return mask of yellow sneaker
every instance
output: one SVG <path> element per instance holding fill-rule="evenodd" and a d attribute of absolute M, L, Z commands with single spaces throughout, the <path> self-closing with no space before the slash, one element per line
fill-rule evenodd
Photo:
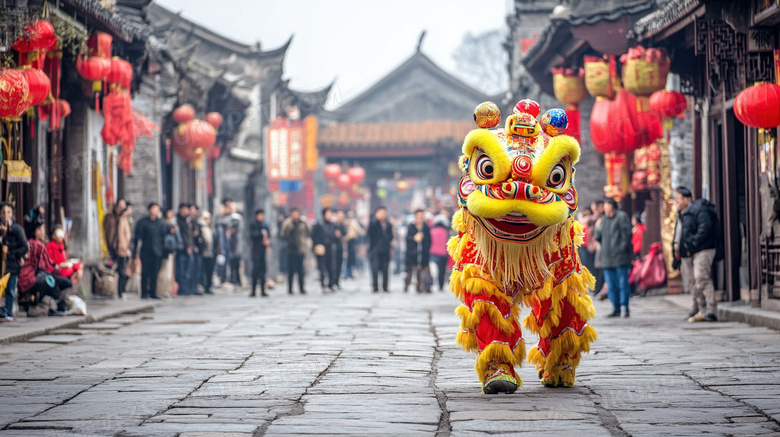
<path fill-rule="evenodd" d="M 697 314 L 692 317 L 689 318 L 688 321 L 690 323 L 700 322 L 705 320 L 704 314 L 702 312 L 698 312 Z"/>

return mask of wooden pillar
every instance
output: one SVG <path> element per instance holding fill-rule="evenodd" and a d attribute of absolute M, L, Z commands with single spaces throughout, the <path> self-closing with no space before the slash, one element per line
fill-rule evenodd
<path fill-rule="evenodd" d="M 737 184 L 738 184 L 736 166 L 741 164 L 736 162 L 736 143 L 734 135 L 733 117 L 728 117 L 728 111 L 724 104 L 721 108 L 722 130 L 722 136 L 723 140 L 721 144 L 723 157 L 722 164 L 723 175 L 722 182 L 723 218 L 725 269 L 724 273 L 725 281 L 724 288 L 726 292 L 725 300 L 734 301 L 740 299 L 740 286 L 739 275 L 741 251 L 740 246 L 741 239 L 739 225 L 739 204 Z"/>

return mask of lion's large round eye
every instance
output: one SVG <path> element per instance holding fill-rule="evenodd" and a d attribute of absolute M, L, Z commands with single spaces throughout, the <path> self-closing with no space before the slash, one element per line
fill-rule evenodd
<path fill-rule="evenodd" d="M 552 170 L 548 176 L 547 185 L 549 188 L 558 189 L 562 188 L 566 182 L 566 169 L 563 164 L 557 164 Z"/>
<path fill-rule="evenodd" d="M 485 180 L 493 178 L 495 169 L 492 160 L 486 155 L 482 155 L 477 159 L 476 166 L 476 175 L 481 179 L 485 179 Z"/>

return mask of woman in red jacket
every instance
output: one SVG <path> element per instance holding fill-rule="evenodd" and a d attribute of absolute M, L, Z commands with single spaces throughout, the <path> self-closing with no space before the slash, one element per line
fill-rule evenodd
<path fill-rule="evenodd" d="M 80 278 L 82 269 L 82 263 L 76 259 L 69 258 L 64 244 L 65 232 L 63 228 L 59 227 L 54 229 L 52 236 L 52 241 L 49 242 L 46 247 L 51 258 L 58 267 L 58 273 L 64 277 L 70 279 L 74 282 Z"/>

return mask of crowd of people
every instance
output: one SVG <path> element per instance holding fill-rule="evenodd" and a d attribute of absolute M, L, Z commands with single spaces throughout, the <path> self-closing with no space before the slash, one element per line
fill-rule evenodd
<path fill-rule="evenodd" d="M 231 199 L 224 200 L 216 217 L 194 205 L 182 203 L 176 212 L 167 209 L 164 214 L 157 203 L 149 203 L 145 216 L 133 224 L 131 204 L 120 198 L 103 220 L 104 242 L 110 258 L 107 265 L 117 273 L 116 296 L 125 298 L 129 279 L 140 272 L 139 292 L 142 299 L 159 299 L 163 297 L 212 294 L 214 285 L 232 284 L 237 290 L 242 284 L 242 261 L 245 250 L 250 250 L 250 264 L 244 274 L 250 281 L 250 297 L 266 297 L 274 281 L 286 276 L 288 293 L 306 293 L 305 282 L 307 259 L 314 258 L 322 292 L 332 293 L 341 288 L 341 283 L 369 269 L 373 293 L 388 292 L 391 275 L 404 274 L 402 289 L 407 293 L 412 283 L 417 293 L 430 293 L 434 287 L 444 291 L 452 261 L 447 252 L 447 242 L 452 235 L 449 211 L 443 210 L 435 214 L 418 208 L 411 217 L 390 217 L 385 207 L 377 207 L 366 227 L 357 218 L 355 212 L 323 208 L 319 221 L 310 223 L 297 208 L 292 208 L 288 215 L 280 210 L 275 228 L 267 224 L 265 210 L 257 209 L 245 232 L 244 219 Z M 66 298 L 74 294 L 83 272 L 82 262 L 67 255 L 66 230 L 58 226 L 49 233 L 46 227 L 46 211 L 42 205 L 24 215 L 23 225 L 14 221 L 11 203 L 0 203 L 0 237 L 3 247 L 1 290 L 5 290 L 0 321 L 12 321 L 14 302 L 30 316 L 62 315 L 67 307 Z M 641 213 L 630 218 L 613 199 L 606 199 L 581 210 L 578 219 L 583 225 L 584 243 L 580 248 L 580 259 L 596 278 L 594 295 L 611 301 L 614 310 L 607 317 L 630 317 L 629 301 L 637 285 L 633 278 L 642 260 L 644 226 Z M 704 199 L 693 200 L 690 190 L 680 187 L 674 193 L 678 216 L 674 239 L 675 268 L 681 268 L 685 290 L 694 296 L 689 321 L 717 321 L 717 309 L 711 271 L 713 265 L 722 255 L 718 217 L 712 204 Z M 269 255 L 275 251 L 281 278 L 271 278 L 267 275 Z"/>

